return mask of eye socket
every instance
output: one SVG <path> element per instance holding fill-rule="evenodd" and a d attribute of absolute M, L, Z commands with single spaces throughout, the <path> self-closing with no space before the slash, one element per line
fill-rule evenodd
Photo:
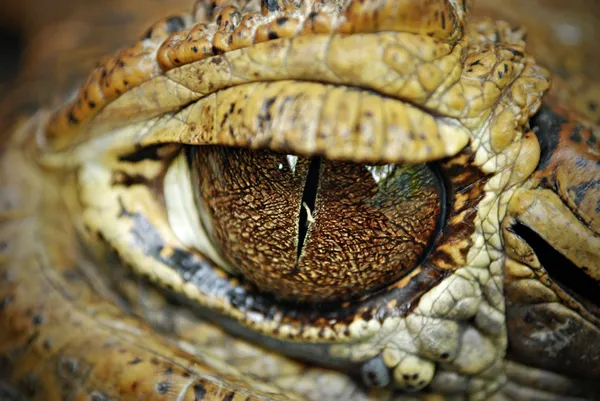
<path fill-rule="evenodd" d="M 436 235 L 443 208 L 443 186 L 435 172 L 428 165 L 367 165 L 316 158 L 307 158 L 266 151 L 257 151 L 217 146 L 188 147 L 186 159 L 190 170 L 191 190 L 198 213 L 203 247 L 209 242 L 228 271 L 235 270 L 262 290 L 285 300 L 307 302 L 324 302 L 344 300 L 367 294 L 408 274 L 423 259 Z M 170 210 L 169 200 L 175 197 L 166 195 L 167 205 Z"/>

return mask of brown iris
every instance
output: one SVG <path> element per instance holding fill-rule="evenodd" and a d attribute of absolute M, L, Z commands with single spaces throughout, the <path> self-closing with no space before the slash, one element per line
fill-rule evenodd
<path fill-rule="evenodd" d="M 442 186 L 434 172 L 427 166 L 382 165 L 372 166 L 314 158 L 304 158 L 271 152 L 212 146 L 191 148 L 192 175 L 203 222 L 214 242 L 239 271 L 262 290 L 288 300 L 314 302 L 322 302 L 346 299 L 367 293 L 399 278 L 414 268 L 426 253 L 435 235 L 442 208 Z"/>

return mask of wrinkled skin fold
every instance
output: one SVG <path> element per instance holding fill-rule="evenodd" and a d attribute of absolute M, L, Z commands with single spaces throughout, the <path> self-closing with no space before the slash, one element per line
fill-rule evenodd
<path fill-rule="evenodd" d="M 136 43 L 103 60 L 67 101 L 42 105 L 33 114 L 20 116 L 3 135 L 0 164 L 0 399 L 12 400 L 463 400 L 592 400 L 600 398 L 600 302 L 600 153 L 593 73 L 552 58 L 533 36 L 531 49 L 519 27 L 489 18 L 495 3 L 473 10 L 467 1 L 199 1 L 190 13 L 170 16 L 152 25 Z M 399 236 L 408 231 L 419 252 L 399 273 L 361 292 L 361 278 L 349 297 L 333 295 L 312 294 L 328 285 L 326 273 L 285 271 L 280 282 L 271 251 L 289 239 L 288 254 L 308 252 L 281 233 L 301 215 L 304 183 L 295 186 L 298 214 L 274 229 L 265 209 L 287 218 L 286 207 L 259 202 L 264 191 L 294 197 L 253 179 L 269 158 L 261 154 L 299 157 L 298 171 L 319 159 L 321 181 L 341 170 L 358 171 L 364 166 L 420 166 L 436 173 L 413 182 L 402 199 L 418 198 L 423 183 L 442 182 L 444 190 L 418 204 L 436 204 L 428 230 L 409 221 L 394 228 Z M 251 183 L 240 198 L 213 199 L 214 184 L 198 184 L 210 174 L 221 174 L 225 167 L 206 163 L 213 149 L 232 149 L 245 156 L 232 162 L 231 182 Z M 187 207 L 181 199 L 190 195 L 185 217 L 232 226 L 215 232 L 221 243 L 186 240 L 173 223 L 173 208 Z M 318 185 L 314 218 L 339 204 L 350 204 L 355 194 L 352 187 L 335 195 Z M 257 237 L 247 242 L 232 215 L 255 217 Z M 326 267 L 355 269 L 351 255 L 332 260 L 333 251 L 320 253 Z M 281 282 L 286 301 L 273 296 Z M 343 227 L 336 215 L 327 213 L 334 227 Z M 212 213 L 195 211 L 197 205 L 214 208 Z M 186 194 L 185 178 L 194 178 Z M 356 238 L 369 238 L 366 227 Z"/>

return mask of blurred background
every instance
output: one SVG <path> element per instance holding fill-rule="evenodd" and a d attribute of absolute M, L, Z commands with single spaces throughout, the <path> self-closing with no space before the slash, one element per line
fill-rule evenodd
<path fill-rule="evenodd" d="M 42 106 L 59 104 L 67 94 L 78 86 L 85 75 L 102 57 L 132 42 L 143 33 L 150 24 L 161 17 L 178 12 L 191 10 L 194 0 L 0 0 L 0 127 L 10 114 L 33 111 Z M 555 74 L 577 71 L 600 80 L 600 0 L 476 0 L 473 14 L 505 19 L 518 26 L 525 25 L 529 33 L 528 45 L 541 63 L 553 65 Z"/>

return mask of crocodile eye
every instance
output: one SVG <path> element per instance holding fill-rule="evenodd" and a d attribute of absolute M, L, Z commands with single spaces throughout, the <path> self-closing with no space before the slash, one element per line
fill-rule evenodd
<path fill-rule="evenodd" d="M 368 165 L 288 155 L 267 151 L 257 151 L 217 146 L 189 147 L 186 155 L 173 165 L 167 175 L 165 195 L 170 222 L 175 222 L 174 232 L 181 237 L 198 239 L 186 242 L 204 252 L 222 266 L 243 276 L 264 291 L 286 300 L 309 302 L 323 302 L 347 299 L 369 293 L 397 279 L 411 271 L 425 256 L 437 232 L 443 208 L 443 186 L 435 172 L 428 165 Z M 188 169 L 189 184 L 171 178 L 176 169 Z M 189 185 L 186 195 L 179 194 L 181 185 Z M 184 196 L 190 199 L 182 203 Z"/>

